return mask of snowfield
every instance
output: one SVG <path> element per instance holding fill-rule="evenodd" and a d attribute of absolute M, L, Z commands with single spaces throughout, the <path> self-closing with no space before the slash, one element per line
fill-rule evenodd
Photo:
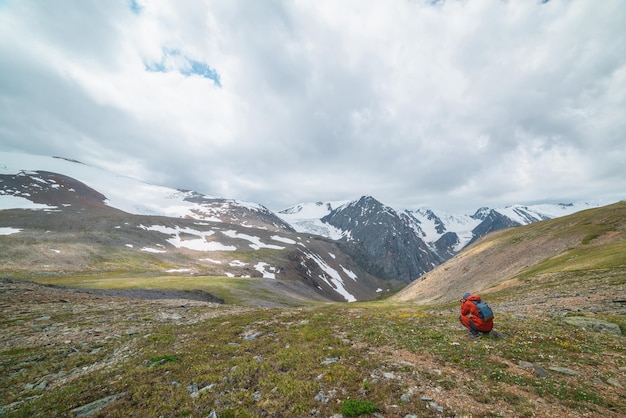
<path fill-rule="evenodd" d="M 206 238 L 214 234 L 214 231 L 200 231 L 188 228 L 182 228 L 178 227 L 174 228 L 157 225 L 147 227 L 140 224 L 139 228 L 146 230 L 159 232 L 171 236 L 165 241 L 177 248 L 185 248 L 197 251 L 203 251 L 207 252 L 212 251 L 235 251 L 238 249 L 234 246 L 224 245 L 218 242 L 212 241 L 207 241 Z M 181 234 L 186 234 L 199 237 L 195 239 L 185 239 L 181 238 Z"/>
<path fill-rule="evenodd" d="M 319 277 L 339 294 L 348 302 L 355 302 L 357 299 L 353 295 L 349 293 L 345 287 L 345 285 L 340 273 L 331 267 L 322 259 L 317 255 L 310 252 L 301 250 L 305 257 L 315 262 L 326 274 L 319 275 Z M 355 277 L 350 277 L 356 280 L 356 275 L 352 274 Z"/>
<path fill-rule="evenodd" d="M 222 235 L 223 234 L 231 238 L 246 240 L 250 242 L 249 246 L 256 250 L 263 248 L 271 249 L 284 250 L 285 247 L 268 244 L 264 244 L 259 237 L 239 233 L 233 230 L 229 230 L 227 231 L 222 231 Z"/>
<path fill-rule="evenodd" d="M 5 152 L 0 152 L 0 174 L 7 175 L 17 175 L 24 172 L 33 174 L 37 171 L 47 171 L 65 175 L 73 178 L 87 185 L 105 196 L 107 205 L 132 214 L 163 216 L 183 218 L 187 217 L 213 222 L 219 222 L 219 214 L 228 211 L 234 206 L 257 210 L 265 209 L 260 205 L 253 203 L 234 200 L 228 200 L 220 206 L 208 206 L 184 200 L 196 196 L 195 192 L 178 190 L 146 183 L 129 177 L 117 175 L 107 171 L 62 158 Z M 45 209 L 50 207 L 43 205 L 35 205 L 26 199 L 16 200 L 9 200 L 12 196 L 0 196 L 0 210 L 17 208 L 32 209 Z M 215 196 L 202 195 L 209 199 L 219 199 Z M 39 181 L 48 184 L 47 180 L 39 178 Z"/>
<path fill-rule="evenodd" d="M 19 229 L 10 227 L 0 227 L 0 235 L 9 235 L 21 232 L 22 230 L 23 229 Z"/>

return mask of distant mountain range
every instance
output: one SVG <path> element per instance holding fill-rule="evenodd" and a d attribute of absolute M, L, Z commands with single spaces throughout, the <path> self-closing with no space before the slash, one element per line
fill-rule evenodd
<path fill-rule="evenodd" d="M 480 237 L 496 230 L 566 215 L 601 205 L 588 203 L 550 205 L 514 206 L 498 209 L 481 208 L 471 215 L 450 215 L 434 209 L 396 210 L 367 195 L 353 201 L 300 204 L 276 213 L 259 204 L 204 195 L 190 190 L 178 190 L 153 185 L 62 158 L 8 153 L 0 153 L 0 273 L 7 275 L 46 275 L 109 271 L 150 272 L 250 278 L 257 280 L 260 288 L 289 293 L 290 297 L 347 301 L 370 299 L 384 292 L 402 287 L 449 259 Z"/>
<path fill-rule="evenodd" d="M 383 204 L 372 197 L 366 196 L 354 201 L 302 203 L 281 211 L 277 214 L 298 232 L 316 234 L 342 242 L 358 242 L 364 247 L 368 257 L 376 261 L 376 273 L 386 278 L 395 278 L 407 283 L 447 260 L 481 237 L 491 232 L 505 228 L 524 225 L 571 214 L 586 209 L 601 206 L 601 204 L 582 202 L 563 204 L 543 204 L 528 206 L 517 205 L 492 209 L 483 207 L 471 214 L 449 214 L 435 209 L 397 210 Z"/>

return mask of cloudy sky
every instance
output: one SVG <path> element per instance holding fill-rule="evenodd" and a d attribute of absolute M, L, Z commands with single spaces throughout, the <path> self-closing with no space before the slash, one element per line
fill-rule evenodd
<path fill-rule="evenodd" d="M 314 0 L 54 0 L 0 0 L 0 150 L 62 156 L 160 185 L 197 190 L 206 194 L 260 203 L 275 211 L 302 202 L 354 199 L 367 194 L 399 210 L 428 206 L 451 212 L 473 212 L 477 207 L 600 199 L 616 201 L 626 198 L 626 3 L 622 0 Z"/>

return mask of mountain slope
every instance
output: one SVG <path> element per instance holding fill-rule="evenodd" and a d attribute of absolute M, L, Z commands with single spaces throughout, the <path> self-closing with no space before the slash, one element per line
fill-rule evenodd
<path fill-rule="evenodd" d="M 561 293 L 575 297 L 579 306 L 590 306 L 592 300 L 614 309 L 617 305 L 612 300 L 617 295 L 626 293 L 625 283 L 626 263 L 626 201 L 611 205 L 583 211 L 563 217 L 538 222 L 525 226 L 493 232 L 477 241 L 455 257 L 423 276 L 394 296 L 393 300 L 416 301 L 420 303 L 454 301 L 466 292 L 494 292 L 508 288 L 513 297 L 530 298 L 528 305 L 532 308 L 536 303 L 529 294 L 530 289 L 542 300 L 551 297 L 548 290 L 557 285 Z"/>
<path fill-rule="evenodd" d="M 345 234 L 338 240 L 346 243 L 357 242 L 361 248 L 365 252 L 363 260 L 369 263 L 370 269 L 377 275 L 388 280 L 396 279 L 407 283 L 440 263 L 441 259 L 429 249 L 412 228 L 407 228 L 405 219 L 394 210 L 371 197 L 363 197 L 357 201 L 346 204 L 332 211 L 320 220 Z"/>
<path fill-rule="evenodd" d="M 250 278 L 269 295 L 253 303 L 273 304 L 288 293 L 293 296 L 290 303 L 302 303 L 307 300 L 353 301 L 373 298 L 389 287 L 389 283 L 378 279 L 341 250 L 337 243 L 323 238 L 300 235 L 273 213 L 260 205 L 207 196 L 191 191 L 181 191 L 151 185 L 63 159 L 2 153 L 0 158 L 0 222 L 0 273 L 9 277 L 33 278 L 51 276 L 60 277 L 85 274 L 160 275 L 172 274 L 213 277 Z"/>
<path fill-rule="evenodd" d="M 279 212 L 279 216 L 299 232 L 320 235 L 341 242 L 358 243 L 346 249 L 367 265 L 369 270 L 382 277 L 408 283 L 457 254 L 479 238 L 491 232 L 510 227 L 524 225 L 569 214 L 599 205 L 587 203 L 525 206 L 517 205 L 497 209 L 481 208 L 471 215 L 459 214 L 454 215 L 432 209 L 424 208 L 416 210 L 396 210 L 385 205 L 370 196 L 364 196 L 357 200 L 345 202 L 302 203 Z"/>
<path fill-rule="evenodd" d="M 25 200 L 58 208 L 59 204 L 66 208 L 78 204 L 81 209 L 80 201 L 73 201 L 72 194 L 85 198 L 85 190 L 75 188 L 75 184 L 81 184 L 91 189 L 91 195 L 97 192 L 96 205 L 105 205 L 131 214 L 189 218 L 206 221 L 228 222 L 277 230 L 294 230 L 268 209 L 258 204 L 214 197 L 187 190 L 178 190 L 146 183 L 83 164 L 77 161 L 62 158 L 0 152 L 0 196 L 13 196 L 13 200 L 0 199 L 0 209 L 19 208 L 19 201 L 30 208 Z"/>

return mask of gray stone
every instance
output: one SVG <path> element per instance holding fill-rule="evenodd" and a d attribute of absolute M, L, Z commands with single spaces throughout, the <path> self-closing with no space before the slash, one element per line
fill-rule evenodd
<path fill-rule="evenodd" d="M 536 365 L 533 365 L 534 370 L 536 375 L 539 377 L 549 377 L 550 375 L 550 373 L 548 372 L 540 366 Z"/>
<path fill-rule="evenodd" d="M 321 391 L 313 398 L 317 401 L 326 404 L 328 403 L 329 399 L 324 393 L 325 392 Z"/>
<path fill-rule="evenodd" d="M 611 322 L 599 319 L 582 316 L 570 316 L 563 319 L 565 323 L 576 326 L 594 330 L 600 332 L 606 332 L 621 335 L 622 333 L 619 325 Z"/>
<path fill-rule="evenodd" d="M 429 408 L 437 412 L 442 412 L 444 411 L 444 407 L 440 405 L 435 402 L 430 402 L 428 405 Z"/>
<path fill-rule="evenodd" d="M 507 339 L 507 335 L 498 331 L 494 330 L 492 330 L 489 334 L 492 338 L 497 339 Z"/>
<path fill-rule="evenodd" d="M 77 416 L 86 416 L 91 415 L 99 411 L 107 405 L 112 402 L 121 397 L 125 395 L 125 391 L 117 394 L 109 396 L 71 410 L 71 412 Z"/>
<path fill-rule="evenodd" d="M 263 334 L 262 332 L 258 331 L 248 331 L 244 333 L 242 338 L 245 340 L 254 340 L 256 339 Z"/>
<path fill-rule="evenodd" d="M 323 361 L 321 363 L 322 365 L 326 365 L 338 362 L 339 360 L 339 358 L 338 357 L 335 357 L 331 358 L 327 358 Z"/>
<path fill-rule="evenodd" d="M 534 368 L 534 364 L 529 362 L 523 361 L 519 361 L 519 367 L 523 368 L 524 369 L 530 369 Z"/>
<path fill-rule="evenodd" d="M 559 373 L 574 376 L 580 376 L 580 373 L 574 370 L 568 368 L 556 366 L 549 366 L 548 369 Z"/>
<path fill-rule="evenodd" d="M 609 378 L 608 380 L 607 378 L 607 383 L 613 386 L 618 388 L 623 389 L 623 387 L 618 380 L 617 380 L 613 378 Z"/>
<path fill-rule="evenodd" d="M 411 395 L 410 393 L 406 393 L 402 395 L 400 399 L 402 401 L 400 402 L 409 403 L 411 399 Z"/>
<path fill-rule="evenodd" d="M 191 383 L 191 384 L 187 386 L 187 391 L 192 395 L 197 393 L 199 389 L 197 383 Z"/>

